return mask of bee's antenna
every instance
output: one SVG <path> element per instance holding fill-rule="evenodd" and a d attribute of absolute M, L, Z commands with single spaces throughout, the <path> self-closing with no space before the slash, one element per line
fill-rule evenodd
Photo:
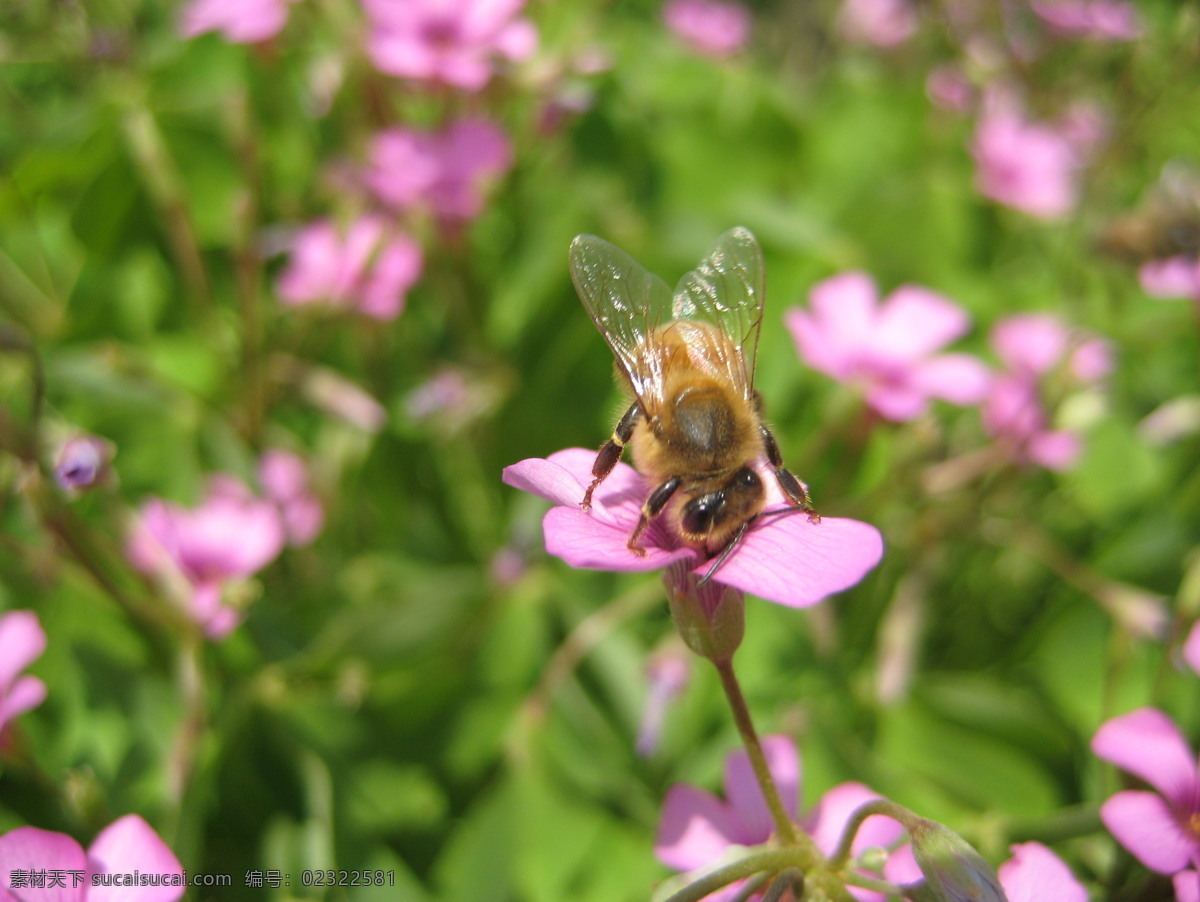
<path fill-rule="evenodd" d="M 806 507 L 796 505 L 760 512 L 743 523 L 700 580 L 697 585 L 701 587 L 707 584 L 715 575 L 740 544 L 749 528 L 760 521 L 769 518 L 773 519 L 799 513 L 811 513 Z"/>

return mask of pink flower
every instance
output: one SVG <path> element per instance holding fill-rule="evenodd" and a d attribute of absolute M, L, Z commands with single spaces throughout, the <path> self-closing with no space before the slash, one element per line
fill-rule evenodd
<path fill-rule="evenodd" d="M 70 836 L 29 826 L 16 828 L 0 836 L 0 898 L 7 901 L 45 899 L 55 902 L 173 902 L 183 897 L 186 886 L 186 875 L 178 860 L 157 834 L 140 816 L 130 814 L 116 820 L 97 835 L 87 852 Z M 62 875 L 62 884 L 51 889 L 50 878 L 51 873 Z M 45 879 L 41 887 L 35 889 L 33 873 Z M 139 883 L 127 885 L 136 871 Z"/>
<path fill-rule="evenodd" d="M 499 57 L 517 61 L 527 58 L 536 50 L 537 32 L 529 20 L 517 18 L 526 0 L 363 0 L 369 23 L 368 52 L 375 66 L 382 72 L 400 77 L 439 82 L 470 91 L 481 89 L 493 75 L 492 59 Z"/>
<path fill-rule="evenodd" d="M 46 636 L 35 614 L 29 611 L 19 610 L 0 615 L 0 739 L 4 734 L 7 727 L 16 717 L 40 704 L 46 696 L 46 685 L 37 677 L 20 673 L 42 654 L 46 646 Z"/>
<path fill-rule="evenodd" d="M 1086 156 L 1073 138 L 1052 125 L 1029 121 L 1009 105 L 985 104 L 984 114 L 977 126 L 972 152 L 976 163 L 976 187 L 984 195 L 998 202 L 1043 219 L 1057 219 L 1070 212 L 1076 204 L 1078 191 L 1077 180 Z"/>
<path fill-rule="evenodd" d="M 335 307 L 351 308 L 378 320 L 393 320 L 403 309 L 407 292 L 420 277 L 423 265 L 421 249 L 413 240 L 389 227 L 382 217 L 369 215 L 356 219 L 343 234 L 330 220 L 320 220 L 304 228 L 294 239 L 289 264 L 279 278 L 278 291 L 283 301 L 290 305 L 325 303 Z"/>
<path fill-rule="evenodd" d="M 145 503 L 127 542 L 127 553 L 135 568 L 160 579 L 179 596 L 188 615 L 203 628 L 209 639 L 224 638 L 243 619 L 240 610 L 224 603 L 223 588 L 230 581 L 251 576 L 275 558 L 284 546 L 285 528 L 273 503 L 256 498 L 245 485 L 226 475 L 212 479 L 207 496 L 199 506 L 191 510 L 156 498 Z"/>
<path fill-rule="evenodd" d="M 300 456 L 287 451 L 272 449 L 264 453 L 259 465 L 259 478 L 267 498 L 276 505 L 290 545 L 306 545 L 313 540 L 320 531 L 324 522 L 324 512 L 319 500 L 311 491 L 308 467 Z"/>
<path fill-rule="evenodd" d="M 259 43 L 274 37 L 286 23 L 289 3 L 295 0 L 193 0 L 184 9 L 179 29 L 185 38 L 192 38 L 204 32 L 221 31 L 226 40 L 233 43 Z"/>
<path fill-rule="evenodd" d="M 935 104 L 944 109 L 959 113 L 965 112 L 970 108 L 975 96 L 974 86 L 960 68 L 950 65 L 941 65 L 931 70 L 926 79 L 926 93 Z"/>
<path fill-rule="evenodd" d="M 652 521 L 643 538 L 647 550 L 644 558 L 626 547 L 649 489 L 633 468 L 620 463 L 595 492 L 591 512 L 583 512 L 578 506 L 591 479 L 591 468 L 597 453 L 584 449 L 566 449 L 543 459 L 527 459 L 504 469 L 504 482 L 555 503 L 543 521 L 547 551 L 576 567 L 622 571 L 644 571 L 664 568 L 676 561 L 685 562 L 698 576 L 706 573 L 710 565 L 668 531 L 661 518 Z M 789 606 L 805 607 L 857 583 L 882 558 L 882 538 L 874 527 L 854 520 L 825 517 L 816 525 L 799 515 L 769 518 L 747 532 L 740 546 L 731 554 L 718 571 L 716 582 Z M 782 505 L 771 475 L 763 475 L 773 507 Z"/>
<path fill-rule="evenodd" d="M 1185 641 L 1183 648 L 1183 658 L 1193 671 L 1200 675 L 1200 621 L 1196 621 L 1192 626 Z"/>
<path fill-rule="evenodd" d="M 1135 9 L 1129 3 L 1118 0 L 1032 0 L 1031 6 L 1035 13 L 1056 32 L 1064 36 L 1103 41 L 1127 41 L 1138 37 L 1142 32 Z"/>
<path fill-rule="evenodd" d="M 1176 902 L 1200 902 L 1200 872 L 1194 870 L 1180 871 L 1172 877 L 1172 882 L 1176 897 Z"/>
<path fill-rule="evenodd" d="M 109 475 L 109 465 L 114 452 L 113 444 L 93 435 L 79 434 L 66 440 L 59 450 L 54 469 L 56 482 L 67 492 L 77 492 L 95 487 L 104 481 Z"/>
<path fill-rule="evenodd" d="M 674 646 L 653 656 L 646 666 L 647 695 L 638 734 L 636 748 L 639 755 L 650 756 L 657 746 L 668 706 L 686 688 L 690 675 L 690 659 L 683 646 Z"/>
<path fill-rule="evenodd" d="M 663 8 L 664 22 L 694 53 L 723 59 L 743 49 L 749 37 L 751 18 L 749 11 L 742 4 L 721 0 L 670 0 Z"/>
<path fill-rule="evenodd" d="M 1086 891 L 1059 857 L 1047 847 L 1037 842 L 1025 842 L 1011 847 L 1012 857 L 998 868 L 997 874 L 1009 902 L 1044 902 L 1049 899 L 1058 902 L 1087 902 L 1088 896 Z"/>
<path fill-rule="evenodd" d="M 840 16 L 840 25 L 842 33 L 851 40 L 886 48 L 900 45 L 912 37 L 918 27 L 918 17 L 916 7 L 912 0 L 844 0 Z"/>
<path fill-rule="evenodd" d="M 1006 365 L 1006 371 L 995 377 L 982 412 L 985 427 L 991 435 L 1007 444 L 1016 458 L 1057 470 L 1067 469 L 1080 452 L 1080 437 L 1073 431 L 1051 428 L 1051 411 L 1044 399 L 1047 387 L 1056 389 L 1059 398 L 1070 389 L 1097 384 L 1112 369 L 1111 353 L 1105 341 L 1076 335 L 1054 316 L 1040 314 L 1011 316 L 997 324 L 992 333 L 992 345 Z"/>
<path fill-rule="evenodd" d="M 1116 839 L 1148 868 L 1166 874 L 1173 874 L 1200 863 L 1200 833 L 1195 826 L 1200 820 L 1200 783 L 1195 756 L 1178 728 L 1167 715 L 1153 708 L 1142 708 L 1104 723 L 1092 739 L 1092 750 L 1099 757 L 1142 779 L 1156 791 L 1126 790 L 1116 793 L 1101 806 L 1100 815 L 1103 822 Z"/>
<path fill-rule="evenodd" d="M 967 332 L 968 319 L 965 313 L 948 299 L 920 286 L 902 286 L 880 304 L 875 284 L 866 274 L 851 271 L 820 282 L 810 292 L 811 313 L 796 307 L 785 314 L 785 320 L 795 340 L 799 354 L 808 365 L 840 381 L 859 384 L 869 405 L 883 416 L 894 421 L 910 420 L 924 414 L 932 397 L 958 404 L 976 404 L 985 394 L 989 378 L 985 366 L 970 355 L 933 353 Z"/>
<path fill-rule="evenodd" d="M 378 432 L 387 421 L 387 411 L 378 401 L 354 383 L 329 368 L 315 366 L 305 370 L 299 380 L 300 390 L 304 397 L 322 411 L 368 433 Z"/>
<path fill-rule="evenodd" d="M 370 168 L 366 178 L 367 185 L 386 204 L 399 210 L 427 208 L 442 220 L 459 221 L 473 219 L 482 211 L 486 184 L 504 174 L 512 164 L 512 147 L 505 133 L 495 125 L 483 119 L 464 119 L 436 132 L 421 132 L 398 128 L 387 130 L 375 136 L 370 148 Z"/>
<path fill-rule="evenodd" d="M 724 772 L 724 801 L 697 787 L 681 784 L 671 787 L 665 800 L 655 848 L 656 855 L 666 866 L 685 872 L 710 867 L 731 845 L 758 846 L 773 838 L 774 824 L 746 753 L 740 749 L 726 756 Z M 819 848 L 827 855 L 833 852 L 852 813 L 861 805 L 880 797 L 861 783 L 843 783 L 827 792 L 808 816 L 798 821 L 800 762 L 794 743 L 786 736 L 766 736 L 761 742 L 768 766 L 788 815 L 810 834 Z M 888 846 L 900 839 L 904 828 L 890 819 L 876 815 L 868 818 L 858 831 L 851 850 L 855 856 L 867 848 Z M 907 848 L 890 856 L 884 871 L 890 880 L 911 880 L 921 876 Z M 728 898 L 737 893 L 737 884 L 706 898 L 715 900 Z M 861 900 L 883 900 L 883 895 L 855 889 L 854 894 Z"/>
<path fill-rule="evenodd" d="M 1158 298 L 1187 298 L 1200 300 L 1200 261 L 1187 256 L 1177 256 L 1164 259 L 1151 260 L 1143 264 L 1138 271 L 1139 280 L 1143 290 L 1150 296 Z"/>

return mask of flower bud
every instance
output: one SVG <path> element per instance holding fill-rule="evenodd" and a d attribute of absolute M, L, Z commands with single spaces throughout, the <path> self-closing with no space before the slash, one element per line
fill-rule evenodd
<path fill-rule="evenodd" d="M 674 562 L 664 574 L 663 581 L 667 588 L 669 605 L 673 620 L 685 644 L 695 653 L 716 663 L 728 661 L 740 645 L 744 635 L 744 596 L 741 591 L 714 581 L 699 586 L 700 578 L 689 570 L 686 562 Z"/>
<path fill-rule="evenodd" d="M 93 488 L 107 478 L 109 471 L 109 463 L 113 455 L 113 445 L 97 436 L 82 434 L 73 437 L 64 442 L 57 455 L 54 470 L 55 478 L 61 488 L 67 491 L 79 491 Z"/>
<path fill-rule="evenodd" d="M 946 902 L 1009 902 L 993 870 L 976 850 L 958 835 L 941 824 L 921 818 L 917 818 L 907 825 L 915 859 L 925 877 L 932 898 Z"/>

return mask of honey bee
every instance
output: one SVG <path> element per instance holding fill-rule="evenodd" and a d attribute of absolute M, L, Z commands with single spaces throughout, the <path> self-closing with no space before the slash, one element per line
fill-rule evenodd
<path fill-rule="evenodd" d="M 653 485 L 627 544 L 632 552 L 645 555 L 640 539 L 652 520 L 662 514 L 681 541 L 709 556 L 730 550 L 764 510 L 767 491 L 755 465 L 765 458 L 791 507 L 819 522 L 805 485 L 784 467 L 777 442 L 762 418 L 762 400 L 753 383 L 764 302 L 764 269 L 761 249 L 752 234 L 740 226 L 722 234 L 701 264 L 682 278 L 674 292 L 614 245 L 589 234 L 575 237 L 569 252 L 571 274 L 580 299 L 615 356 L 617 376 L 634 398 L 609 439 L 599 450 L 581 507 L 589 510 L 593 492 L 614 468 L 630 443 L 636 468 Z"/>
<path fill-rule="evenodd" d="M 1200 259 L 1200 173 L 1180 162 L 1174 161 L 1165 166 L 1159 179 L 1137 211 L 1119 217 L 1110 222 L 1099 236 L 1098 246 L 1101 250 L 1135 264 L 1181 256 Z"/>

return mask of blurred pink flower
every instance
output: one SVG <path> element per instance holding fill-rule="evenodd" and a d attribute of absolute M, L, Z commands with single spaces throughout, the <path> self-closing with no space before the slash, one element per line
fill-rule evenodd
<path fill-rule="evenodd" d="M 716 58 L 725 58 L 742 50 L 748 40 L 751 24 L 750 11 L 740 3 L 723 0 L 669 0 L 663 8 L 663 15 L 666 25 L 690 49 L 695 53 Z"/>
<path fill-rule="evenodd" d="M 305 370 L 299 381 L 301 392 L 306 399 L 321 410 L 351 425 L 370 433 L 378 432 L 387 421 L 387 411 L 377 400 L 351 381 L 330 368 L 313 366 Z"/>
<path fill-rule="evenodd" d="M 1153 708 L 1141 708 L 1104 723 L 1092 739 L 1092 750 L 1096 755 L 1141 779 L 1155 790 L 1126 790 L 1115 793 L 1100 808 L 1101 820 L 1115 838 L 1148 868 L 1164 874 L 1173 874 L 1200 863 L 1200 838 L 1193 825 L 1200 822 L 1200 786 L 1196 758 L 1177 726 L 1167 715 Z"/>
<path fill-rule="evenodd" d="M 926 79 L 926 93 L 935 104 L 947 110 L 960 113 L 965 112 L 970 108 L 975 96 L 975 88 L 961 69 L 952 65 L 940 65 L 931 70 Z"/>
<path fill-rule="evenodd" d="M 234 43 L 259 43 L 274 37 L 285 26 L 290 0 L 192 0 L 184 9 L 180 23 L 180 31 L 184 37 L 191 38 L 210 31 L 220 31 L 227 41 Z"/>
<path fill-rule="evenodd" d="M 1152 297 L 1168 299 L 1184 298 L 1200 300 L 1200 261 L 1187 256 L 1177 256 L 1171 258 L 1152 260 L 1142 264 L 1138 271 L 1139 281 L 1143 290 Z"/>
<path fill-rule="evenodd" d="M 1176 897 L 1175 902 L 1200 902 L 1200 873 L 1196 870 L 1186 870 L 1173 875 L 1172 882 Z"/>
<path fill-rule="evenodd" d="M 1039 218 L 1056 219 L 1068 214 L 1077 203 L 1079 173 L 1092 148 L 1080 143 L 1078 131 L 1026 119 L 1010 102 L 985 102 L 983 115 L 977 125 L 972 151 L 976 165 L 976 187 L 986 197 Z"/>
<path fill-rule="evenodd" d="M 1193 671 L 1200 675 L 1200 619 L 1194 623 L 1190 629 L 1182 650 L 1184 660 Z"/>
<path fill-rule="evenodd" d="M 324 524 L 324 512 L 319 500 L 311 491 L 309 470 L 303 459 L 294 453 L 277 449 L 265 451 L 259 463 L 258 475 L 267 499 L 276 505 L 286 533 L 288 544 L 299 546 L 307 544 L 315 538 Z"/>
<path fill-rule="evenodd" d="M 640 756 L 650 756 L 657 747 L 668 706 L 685 689 L 690 677 L 690 656 L 683 645 L 675 645 L 655 654 L 646 665 L 647 694 L 638 733 L 636 749 Z"/>
<path fill-rule="evenodd" d="M 1125 41 L 1137 38 L 1142 33 L 1136 12 L 1132 5 L 1121 0 L 1032 0 L 1031 7 L 1038 16 L 1060 35 L 1102 41 Z"/>
<path fill-rule="evenodd" d="M 99 833 L 86 852 L 71 836 L 34 827 L 19 827 L 0 836 L 0 898 L 7 901 L 45 899 L 55 902 L 173 902 L 183 897 L 186 886 L 186 874 L 176 857 L 152 828 L 140 816 L 131 814 L 118 819 Z M 57 887 L 51 883 L 50 874 L 60 874 L 63 882 Z M 145 884 L 126 885 L 135 872 Z"/>
<path fill-rule="evenodd" d="M 1044 902 L 1049 899 L 1058 902 L 1088 902 L 1087 892 L 1057 855 L 1047 847 L 1036 841 L 1011 846 L 1012 857 L 997 868 L 997 875 L 1009 902 Z"/>
<path fill-rule="evenodd" d="M 913 36 L 919 23 L 917 9 L 913 0 L 844 0 L 839 19 L 841 32 L 851 40 L 886 48 L 900 45 Z"/>
<path fill-rule="evenodd" d="M 20 673 L 44 652 L 46 645 L 46 635 L 35 614 L 29 611 L 19 610 L 0 615 L 0 741 L 7 727 L 16 717 L 40 704 L 46 696 L 46 686 L 39 678 Z"/>
<path fill-rule="evenodd" d="M 745 750 L 737 750 L 726 757 L 724 772 L 724 801 L 699 788 L 683 784 L 672 786 L 665 800 L 655 847 L 657 858 L 669 867 L 684 872 L 706 868 L 721 857 L 730 845 L 753 846 L 764 844 L 773 836 L 774 824 Z M 764 755 L 787 814 L 810 834 L 818 847 L 827 855 L 835 850 L 843 830 L 852 813 L 863 804 L 881 797 L 860 783 L 844 783 L 829 790 L 805 818 L 798 818 L 801 768 L 798 754 L 792 740 L 785 736 L 765 736 L 762 741 Z M 877 815 L 868 817 L 856 834 L 851 853 L 857 855 L 866 849 L 888 847 L 902 839 L 903 827 L 889 818 Z M 905 881 L 918 879 L 920 875 L 907 845 L 890 855 L 883 872 L 888 880 Z M 738 893 L 738 883 L 705 898 L 712 900 L 727 899 Z M 853 894 L 861 900 L 882 900 L 884 895 L 851 887 Z"/>
<path fill-rule="evenodd" d="M 513 154 L 509 139 L 499 127 L 484 119 L 465 119 L 453 123 L 437 133 L 395 128 L 380 133 L 372 140 L 367 185 L 383 202 L 396 209 L 427 208 L 442 220 L 469 220 L 482 212 L 486 184 L 506 173 L 512 164 Z"/>
<path fill-rule="evenodd" d="M 320 220 L 305 227 L 293 239 L 289 264 L 279 277 L 278 290 L 281 300 L 290 305 L 325 303 L 335 307 L 351 308 L 378 320 L 392 320 L 403 310 L 407 292 L 421 276 L 423 257 L 419 244 L 392 228 L 381 216 L 367 215 L 355 220 L 343 233 L 330 220 Z"/>
<path fill-rule="evenodd" d="M 925 412 L 932 397 L 964 405 L 979 402 L 986 392 L 989 376 L 983 364 L 970 355 L 934 353 L 967 332 L 968 316 L 950 300 L 918 285 L 900 286 L 881 304 L 874 282 L 865 273 L 849 272 L 819 282 L 810 292 L 811 313 L 798 307 L 785 312 L 785 322 L 791 331 L 801 358 L 815 369 L 840 381 L 860 385 L 868 404 L 885 418 L 897 421 L 912 420 Z"/>
<path fill-rule="evenodd" d="M 222 590 L 227 582 L 251 576 L 275 558 L 284 546 L 285 529 L 275 504 L 255 497 L 245 485 L 227 475 L 212 478 L 207 496 L 198 507 L 190 510 L 160 499 L 149 500 L 142 507 L 127 542 L 127 553 L 134 566 L 143 572 L 162 579 L 181 595 L 185 610 L 212 640 L 224 637 L 241 622 L 242 612 L 224 603 Z"/>
<path fill-rule="evenodd" d="M 427 419 L 436 415 L 464 407 L 470 402 L 471 388 L 464 373 L 460 370 L 452 368 L 442 368 L 406 395 L 404 405 L 406 414 L 413 420 Z"/>
<path fill-rule="evenodd" d="M 370 58 L 380 71 L 394 76 L 439 82 L 470 91 L 481 89 L 493 75 L 493 60 L 498 57 L 516 61 L 528 58 L 536 49 L 538 33 L 530 21 L 518 17 L 526 0 L 363 0 L 370 28 L 367 45 Z"/>
<path fill-rule="evenodd" d="M 92 488 L 103 482 L 109 474 L 109 465 L 114 452 L 112 443 L 93 435 L 79 434 L 67 439 L 60 447 L 54 467 L 55 478 L 60 487 L 69 492 L 76 492 Z"/>
<path fill-rule="evenodd" d="M 982 412 L 985 427 L 991 435 L 1009 446 L 1017 459 L 1033 462 L 1049 469 L 1062 470 L 1073 464 L 1080 450 L 1080 438 L 1075 432 L 1050 427 L 1052 408 L 1046 402 L 1047 388 L 1057 389 L 1050 394 L 1057 399 L 1067 389 L 1092 386 L 1103 379 L 1112 368 L 1111 350 L 1105 341 L 1076 334 L 1058 319 L 1047 314 L 1025 314 L 1006 318 L 994 327 L 991 338 L 993 346 L 1006 366 L 1005 371 L 994 378 Z"/>
<path fill-rule="evenodd" d="M 584 449 L 569 449 L 554 453 L 547 459 L 527 459 L 504 469 L 504 483 L 554 502 L 543 523 L 547 551 L 575 567 L 621 571 L 646 571 L 664 568 L 676 561 L 686 562 L 695 574 L 705 575 L 710 565 L 669 533 L 661 517 L 653 520 L 643 537 L 646 556 L 638 556 L 626 547 L 649 489 L 634 468 L 620 463 L 595 492 L 590 513 L 578 507 L 591 478 L 591 468 L 597 453 Z M 882 558 L 882 538 L 874 527 L 855 520 L 825 517 L 817 525 L 799 515 L 769 518 L 748 531 L 739 547 L 724 563 L 711 584 L 723 584 L 787 606 L 804 607 L 855 584 Z M 781 496 L 770 475 L 764 476 L 771 506 L 782 506 Z"/>

